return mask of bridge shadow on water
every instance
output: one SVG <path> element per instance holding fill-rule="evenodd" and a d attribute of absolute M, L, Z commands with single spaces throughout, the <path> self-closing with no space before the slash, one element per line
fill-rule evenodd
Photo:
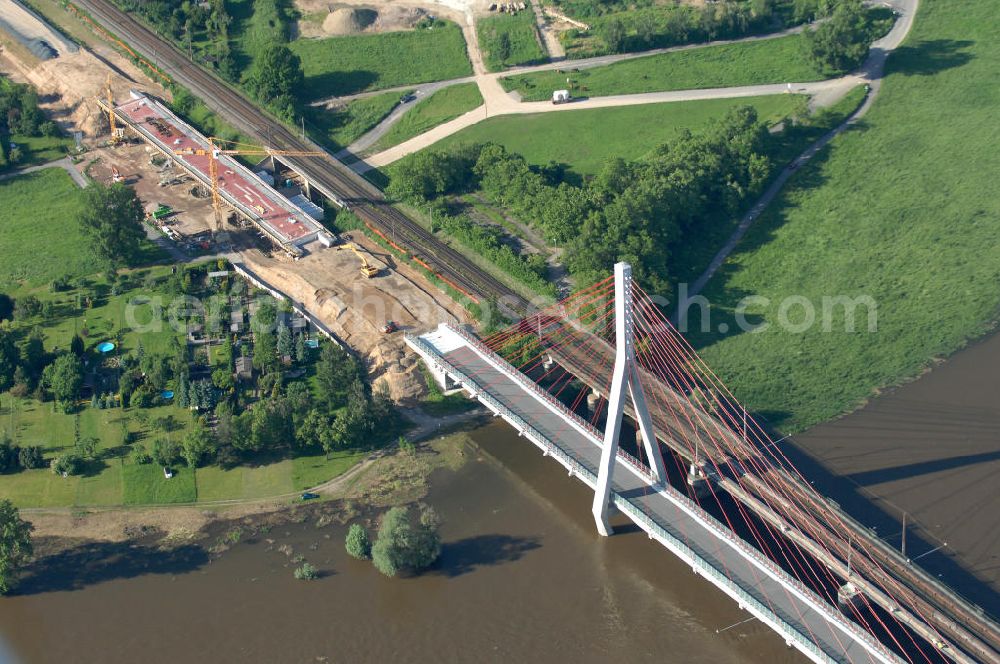
<path fill-rule="evenodd" d="M 820 494 L 834 500 L 842 510 L 878 533 L 889 533 L 882 538 L 890 547 L 899 548 L 902 535 L 902 515 L 887 504 L 884 508 L 876 498 L 863 492 L 863 485 L 917 476 L 942 470 L 993 461 L 1000 458 L 1000 452 L 994 452 L 948 458 L 929 462 L 909 464 L 891 468 L 845 476 L 836 475 L 806 451 L 793 444 L 781 447 L 791 462 L 810 482 Z M 907 551 L 911 559 L 920 556 L 919 563 L 914 563 L 931 575 L 937 577 L 948 586 L 995 618 L 1000 616 L 1000 592 L 978 578 L 950 553 L 947 547 L 941 548 L 942 542 L 927 537 L 921 529 L 910 525 L 906 533 Z"/>
<path fill-rule="evenodd" d="M 17 595 L 30 595 L 50 592 L 79 590 L 91 585 L 118 579 L 130 579 L 151 574 L 177 575 L 199 569 L 209 561 L 209 555 L 202 547 L 194 545 L 183 545 L 163 550 L 153 542 L 141 543 L 126 541 L 122 542 L 86 542 L 36 560 L 22 578 L 16 589 Z"/>
<path fill-rule="evenodd" d="M 441 556 L 431 572 L 453 578 L 472 572 L 478 568 L 518 561 L 527 553 L 541 546 L 539 537 L 517 537 L 499 534 L 473 536 L 456 541 L 444 543 Z"/>

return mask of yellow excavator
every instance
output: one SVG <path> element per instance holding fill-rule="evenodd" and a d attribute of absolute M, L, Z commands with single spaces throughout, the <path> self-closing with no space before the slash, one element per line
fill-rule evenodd
<path fill-rule="evenodd" d="M 360 273 L 366 278 L 372 278 L 378 275 L 379 269 L 369 263 L 367 259 L 356 244 L 350 242 L 344 244 L 338 245 L 337 249 L 349 249 L 355 253 L 361 262 Z"/>

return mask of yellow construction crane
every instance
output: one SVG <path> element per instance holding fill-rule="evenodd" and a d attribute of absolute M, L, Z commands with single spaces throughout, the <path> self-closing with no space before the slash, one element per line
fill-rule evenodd
<path fill-rule="evenodd" d="M 366 278 L 374 278 L 379 272 L 378 268 L 370 264 L 367 259 L 355 243 L 346 243 L 336 247 L 339 249 L 349 249 L 355 253 L 361 262 L 360 273 Z"/>
<path fill-rule="evenodd" d="M 222 230 L 222 200 L 219 192 L 218 161 L 218 155 L 273 156 L 322 156 L 327 154 L 321 151 L 300 151 L 276 150 L 264 147 L 243 144 L 213 137 L 207 138 L 209 149 L 199 148 L 187 148 L 175 151 L 175 154 L 184 155 L 209 155 L 209 177 L 211 184 L 211 192 L 217 230 Z"/>
<path fill-rule="evenodd" d="M 115 106 L 112 88 L 112 74 L 109 73 L 106 80 L 106 102 L 108 107 L 108 111 L 111 137 L 110 138 L 111 145 L 116 145 L 121 141 L 122 137 L 120 136 L 116 126 Z"/>

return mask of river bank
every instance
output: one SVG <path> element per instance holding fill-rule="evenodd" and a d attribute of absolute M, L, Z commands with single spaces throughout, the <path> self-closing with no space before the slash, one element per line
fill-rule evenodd
<path fill-rule="evenodd" d="M 23 516 L 33 524 L 37 564 L 44 566 L 46 557 L 60 554 L 77 548 L 140 542 L 148 549 L 167 551 L 181 547 L 203 545 L 222 524 L 252 523 L 256 520 L 283 520 L 313 506 L 302 502 L 297 496 L 223 504 L 140 508 L 23 510 Z M 418 445 L 411 451 L 403 451 L 394 446 L 375 452 L 345 474 L 315 489 L 330 518 L 347 518 L 359 504 L 375 508 L 418 500 L 428 492 L 430 474 L 441 468 L 458 468 L 464 461 L 469 444 L 468 435 L 461 429 L 454 433 L 442 435 Z M 452 427 L 474 426 L 476 419 L 467 417 L 468 424 L 457 418 Z"/>
<path fill-rule="evenodd" d="M 427 492 L 421 497 L 441 514 L 444 546 L 440 562 L 418 577 L 387 579 L 369 563 L 348 558 L 342 545 L 346 522 L 336 517 L 334 501 L 286 509 L 281 516 L 215 524 L 202 542 L 151 555 L 141 540 L 104 551 L 104 564 L 90 564 L 74 554 L 11 597 L 0 598 L 0 633 L 26 664 L 66 661 L 93 662 L 280 662 L 487 661 L 661 662 L 666 652 L 678 661 L 763 664 L 803 661 L 765 627 L 747 617 L 737 606 L 640 532 L 623 528 L 615 538 L 600 538 L 594 530 L 586 487 L 561 472 L 502 423 L 492 423 L 467 435 L 461 466 L 440 465 L 427 476 Z M 319 570 L 320 578 L 310 583 L 292 578 L 300 555 Z M 376 515 L 355 504 L 356 514 L 347 520 L 370 521 Z"/>

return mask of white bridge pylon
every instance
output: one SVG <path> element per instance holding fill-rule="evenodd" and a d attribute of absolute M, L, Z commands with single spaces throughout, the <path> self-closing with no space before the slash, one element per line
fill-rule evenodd
<path fill-rule="evenodd" d="M 664 464 L 653 428 L 639 374 L 635 351 L 633 306 L 632 270 L 629 264 L 620 262 L 615 265 L 615 304 L 616 356 L 608 402 L 608 415 L 603 441 L 598 477 L 592 509 L 598 531 L 605 536 L 612 534 L 613 530 L 608 521 L 613 474 L 620 442 L 621 427 L 625 403 L 626 389 L 632 401 L 642 441 L 651 470 L 660 486 L 666 481 Z"/>

